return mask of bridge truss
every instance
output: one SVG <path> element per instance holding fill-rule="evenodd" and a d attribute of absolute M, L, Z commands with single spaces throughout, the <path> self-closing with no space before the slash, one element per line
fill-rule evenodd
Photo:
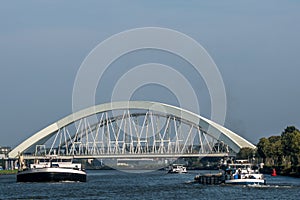
<path fill-rule="evenodd" d="M 35 157 L 44 154 L 52 155 L 80 157 L 95 157 L 99 158 L 120 157 L 184 157 L 203 156 L 209 154 L 214 154 L 211 156 L 222 155 L 229 153 L 229 146 L 215 138 L 205 131 L 198 125 L 172 115 L 145 110 L 126 110 L 122 111 L 108 111 L 100 113 L 92 117 L 83 118 L 58 130 L 44 145 L 36 148 Z M 97 120 L 95 123 L 95 117 Z"/>
<path fill-rule="evenodd" d="M 222 126 L 201 116 L 186 110 L 173 106 L 156 102 L 136 101 L 130 101 L 128 102 L 115 102 L 99 105 L 82 110 L 72 114 L 46 127 L 33 135 L 12 150 L 9 154 L 9 158 L 15 158 L 24 153 L 26 158 L 48 155 L 57 155 L 62 157 L 85 158 L 148 158 L 172 158 L 185 157 L 224 156 L 231 152 L 237 153 L 243 147 L 255 148 L 255 146 L 243 138 Z"/>

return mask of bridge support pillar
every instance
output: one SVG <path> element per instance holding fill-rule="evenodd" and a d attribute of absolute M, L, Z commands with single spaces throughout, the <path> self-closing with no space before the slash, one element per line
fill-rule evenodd
<path fill-rule="evenodd" d="M 15 164 L 16 160 L 15 159 L 11 159 L 7 158 L 6 160 L 5 158 L 5 169 L 7 170 L 11 170 L 15 169 Z"/>

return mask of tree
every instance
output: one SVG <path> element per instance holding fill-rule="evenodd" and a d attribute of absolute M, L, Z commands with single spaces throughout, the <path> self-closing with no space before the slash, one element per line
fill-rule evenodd
<path fill-rule="evenodd" d="M 238 154 L 237 152 L 236 158 L 239 159 L 248 159 L 253 157 L 253 154 L 255 154 L 256 150 L 253 149 L 248 147 L 244 147 L 246 148 L 241 148 L 239 152 Z"/>
<path fill-rule="evenodd" d="M 281 140 L 282 144 L 283 155 L 290 159 L 292 167 L 296 168 L 299 163 L 300 159 L 300 131 L 293 126 L 288 126 L 284 131 L 281 136 Z"/>
<path fill-rule="evenodd" d="M 272 162 L 272 165 L 282 165 L 283 157 L 283 152 L 282 147 L 281 136 L 272 136 L 268 138 L 269 143 L 269 147 L 268 152 L 269 150 L 268 156 Z"/>
<path fill-rule="evenodd" d="M 257 145 L 257 150 L 258 154 L 262 159 L 263 157 L 263 162 L 265 163 L 267 158 L 269 155 L 270 143 L 268 139 L 264 137 L 260 139 L 258 144 Z"/>

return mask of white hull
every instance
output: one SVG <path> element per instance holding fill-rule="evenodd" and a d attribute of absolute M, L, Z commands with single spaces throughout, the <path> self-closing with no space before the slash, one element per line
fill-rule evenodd
<path fill-rule="evenodd" d="M 183 173 L 187 173 L 187 171 L 168 171 L 168 173 L 176 173 L 180 174 Z"/>
<path fill-rule="evenodd" d="M 75 169 L 68 168 L 52 167 L 54 168 L 46 167 L 48 168 L 43 168 L 29 169 L 18 173 L 63 173 L 80 174 L 86 174 L 86 172 L 84 171 L 79 170 Z"/>
<path fill-rule="evenodd" d="M 225 184 L 229 184 L 244 185 L 248 185 L 257 184 L 262 185 L 266 184 L 265 180 L 263 179 L 233 179 L 231 180 L 225 180 Z"/>

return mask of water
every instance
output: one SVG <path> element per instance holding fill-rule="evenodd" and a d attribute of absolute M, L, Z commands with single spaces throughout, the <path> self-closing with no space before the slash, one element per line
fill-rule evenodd
<path fill-rule="evenodd" d="M 191 183 L 199 171 L 191 171 L 187 174 L 168 174 L 164 171 L 158 171 L 146 173 L 126 173 L 114 170 L 101 170 L 97 171 L 87 171 L 89 180 L 85 183 L 70 182 L 56 183 L 16 183 L 15 175 L 4 175 L 0 176 L 0 199 L 120 199 L 124 200 L 129 199 L 181 199 L 185 200 L 196 199 L 280 199 L 300 199 L 300 179 L 280 176 L 274 177 L 266 176 L 267 182 L 267 186 L 260 186 L 256 187 L 250 186 L 201 185 L 197 183 Z"/>

